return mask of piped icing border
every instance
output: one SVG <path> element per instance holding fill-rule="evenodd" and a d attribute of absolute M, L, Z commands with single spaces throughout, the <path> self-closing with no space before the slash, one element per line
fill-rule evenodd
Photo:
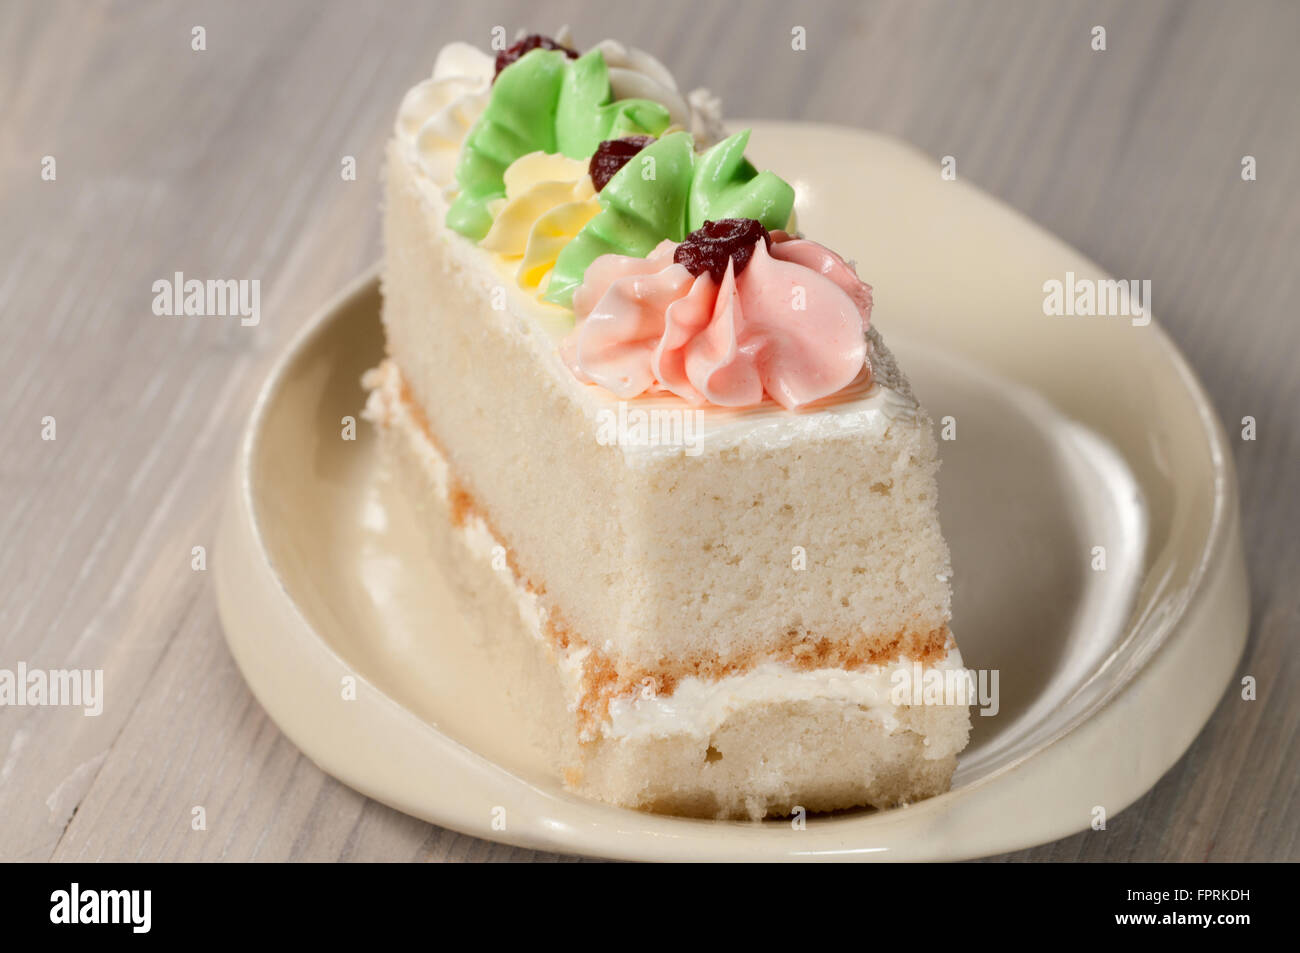
<path fill-rule="evenodd" d="M 407 95 L 398 126 L 415 137 L 420 165 L 449 198 L 445 225 L 513 266 L 519 288 L 572 312 L 573 328 L 560 353 L 576 379 L 626 400 L 665 392 L 696 406 L 743 408 L 771 401 L 790 411 L 815 403 L 871 375 L 868 330 L 873 296 L 851 266 L 824 246 L 785 234 L 793 216 L 794 189 L 774 172 L 757 170 L 744 156 L 749 129 L 702 149 L 691 133 L 713 134 L 721 124 L 702 121 L 658 60 L 608 41 L 579 56 L 565 32 L 555 40 L 530 34 L 492 58 L 464 44 L 452 44 L 440 54 L 433 78 Z M 701 269 L 695 248 L 707 247 L 714 260 Z M 460 142 L 450 180 L 447 172 L 457 136 Z M 728 247 L 719 254 L 718 234 L 729 232 Z"/>

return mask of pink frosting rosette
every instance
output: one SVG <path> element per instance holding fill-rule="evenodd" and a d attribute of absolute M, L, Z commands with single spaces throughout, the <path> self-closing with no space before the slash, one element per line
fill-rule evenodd
<path fill-rule="evenodd" d="M 766 395 L 791 410 L 838 392 L 869 368 L 866 336 L 872 305 L 871 290 L 844 259 L 820 244 L 774 232 L 770 251 L 765 241 L 756 241 L 752 256 L 737 275 L 734 259 L 729 259 L 720 283 L 705 269 L 697 276 L 673 258 L 678 244 L 665 240 L 646 258 L 605 255 L 591 263 L 573 300 L 577 324 L 560 349 L 562 357 L 579 380 L 598 385 L 626 400 L 648 392 L 668 391 L 695 405 L 745 407 L 760 404 Z"/>

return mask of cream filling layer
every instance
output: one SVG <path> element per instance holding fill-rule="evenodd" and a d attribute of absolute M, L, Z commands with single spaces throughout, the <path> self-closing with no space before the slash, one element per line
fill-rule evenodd
<path fill-rule="evenodd" d="M 712 735 L 732 716 L 750 706 L 806 701 L 826 701 L 859 708 L 873 715 L 887 733 L 892 734 L 900 727 L 899 713 L 905 706 L 895 701 L 895 693 L 902 691 L 920 675 L 922 683 L 931 672 L 962 674 L 966 672 L 955 644 L 940 663 L 925 666 L 903 659 L 858 670 L 826 669 L 803 671 L 778 663 L 765 663 L 746 672 L 712 681 L 693 677 L 680 680 L 672 695 L 618 698 L 609 703 L 610 723 L 605 735 L 616 738 L 659 737 L 682 734 L 704 737 Z M 956 753 L 957 749 L 945 750 L 930 746 L 927 739 L 925 757 L 932 760 Z M 918 686 L 917 696 L 922 698 L 922 686 Z"/>
<path fill-rule="evenodd" d="M 839 669 L 800 670 L 780 663 L 766 663 L 743 673 L 714 680 L 691 677 L 680 679 L 671 695 L 639 693 L 611 700 L 608 719 L 599 726 L 599 735 L 586 731 L 581 740 L 636 740 L 682 736 L 707 739 L 737 713 L 751 706 L 817 700 L 855 706 L 873 715 L 889 735 L 900 728 L 899 713 L 905 707 L 896 701 L 901 680 L 921 673 L 961 673 L 964 664 L 954 643 L 943 660 L 917 671 L 917 663 L 903 659 L 854 671 Z M 368 373 L 363 383 L 370 391 L 363 415 L 378 426 L 395 429 L 419 457 L 432 492 L 447 506 L 452 491 L 449 464 L 428 437 L 403 395 L 401 372 L 390 359 Z M 525 629 L 549 651 L 557 664 L 569 709 L 576 717 L 588 648 L 558 649 L 546 638 L 547 611 L 538 597 L 509 575 L 503 580 L 511 594 Z M 505 547 L 482 518 L 470 512 L 460 527 L 449 526 L 449 531 L 458 532 L 473 555 L 491 566 Z M 940 750 L 926 739 L 926 759 L 937 759 L 956 753 L 956 749 Z"/>

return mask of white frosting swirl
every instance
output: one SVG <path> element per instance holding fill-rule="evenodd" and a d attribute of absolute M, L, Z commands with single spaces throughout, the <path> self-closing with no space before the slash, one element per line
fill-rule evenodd
<path fill-rule="evenodd" d="M 608 68 L 614 99 L 642 98 L 662 103 L 669 109 L 672 123 L 690 133 L 699 147 L 711 146 L 726 136 L 722 123 L 720 100 L 705 89 L 697 89 L 685 96 L 680 92 L 672 74 L 657 58 L 639 49 L 627 47 L 612 39 L 605 39 L 595 46 L 601 51 Z"/>
<path fill-rule="evenodd" d="M 495 58 L 468 44 L 456 41 L 441 48 L 431 77 L 411 89 L 404 98 L 397 119 L 397 134 L 413 147 L 413 157 L 427 176 L 451 199 L 456 194 L 455 170 L 464 138 L 487 105 L 495 72 Z M 659 60 L 645 52 L 608 39 L 598 44 L 608 68 L 614 99 L 645 98 L 667 106 L 673 124 L 691 133 L 699 147 L 708 147 L 725 137 L 719 100 L 703 88 L 682 95 L 671 73 Z M 561 45 L 572 45 L 570 30 L 563 26 L 554 37 Z"/>
<path fill-rule="evenodd" d="M 414 157 L 427 176 L 450 196 L 455 187 L 455 169 L 463 140 L 486 106 L 494 73 L 494 58 L 467 43 L 453 42 L 443 47 L 436 60 L 432 77 L 411 89 L 404 98 L 398 113 L 397 126 L 398 136 L 414 145 Z"/>

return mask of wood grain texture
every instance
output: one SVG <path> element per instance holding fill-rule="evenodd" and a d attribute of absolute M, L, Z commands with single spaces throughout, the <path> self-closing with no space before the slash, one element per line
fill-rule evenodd
<path fill-rule="evenodd" d="M 1012 855 L 1009 860 L 1300 860 L 1298 770 L 1300 499 L 1300 324 L 1294 316 L 1300 257 L 1300 8 L 1291 3 L 747 3 L 665 0 L 648 3 L 304 3 L 6 3 L 0 15 L 0 380 L 0 667 L 104 668 L 107 700 L 99 718 L 57 708 L 0 709 L 0 859 L 559 860 L 433 828 L 370 801 L 324 775 L 283 737 L 248 692 L 223 643 L 208 574 L 190 570 L 192 546 L 209 545 L 238 433 L 262 376 L 303 319 L 379 255 L 377 179 L 382 145 L 403 91 L 428 74 L 437 48 L 455 38 L 486 44 L 491 27 L 575 25 L 583 43 L 611 34 L 657 53 L 687 86 L 707 85 L 722 95 L 729 114 L 821 120 L 883 130 L 958 162 L 958 171 L 1119 274 L 1151 278 L 1159 317 L 1202 377 L 1231 435 L 1247 414 L 1259 421 L 1256 442 L 1235 441 L 1252 591 L 1252 632 L 1240 673 L 1258 678 L 1259 700 L 1244 702 L 1231 690 L 1194 746 L 1149 794 L 1098 831 Z M 151 283 L 178 270 L 194 276 L 262 279 L 262 323 L 153 316 Z M 1093 24 L 1107 27 L 1107 52 L 1088 48 Z M 790 50 L 791 26 L 807 28 L 807 52 Z M 1258 181 L 1240 179 L 1245 154 L 1258 158 Z M 340 160 L 356 156 L 358 181 L 342 181 Z M 57 441 L 40 439 L 44 416 L 57 418 Z M 207 831 L 191 831 L 192 807 L 205 807 Z M 206 52 L 190 49 L 193 26 L 206 28 Z M 57 159 L 56 181 L 39 176 L 45 155 Z"/>

